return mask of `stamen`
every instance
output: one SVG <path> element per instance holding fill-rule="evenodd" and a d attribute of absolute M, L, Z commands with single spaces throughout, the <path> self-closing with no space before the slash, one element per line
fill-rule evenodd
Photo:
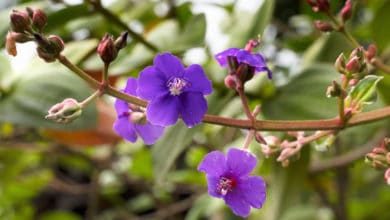
<path fill-rule="evenodd" d="M 236 186 L 236 182 L 234 178 L 221 177 L 221 178 L 217 187 L 217 191 L 222 195 L 226 195 L 227 193 L 232 191 L 235 187 Z"/>
<path fill-rule="evenodd" d="M 167 87 L 168 87 L 171 94 L 172 95 L 176 96 L 181 94 L 183 89 L 186 87 L 190 86 L 189 85 L 188 81 L 182 78 L 180 78 L 174 77 L 176 78 L 171 78 L 167 83 Z"/>

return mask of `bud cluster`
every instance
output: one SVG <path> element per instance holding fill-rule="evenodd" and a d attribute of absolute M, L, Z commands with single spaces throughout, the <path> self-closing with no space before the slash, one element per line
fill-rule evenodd
<path fill-rule="evenodd" d="M 353 50 L 350 55 L 348 59 L 347 59 L 343 53 L 340 54 L 335 63 L 335 67 L 339 73 L 340 72 L 343 75 L 342 80 L 348 80 L 349 85 L 352 86 L 357 84 L 359 80 L 365 77 L 368 73 L 367 58 L 369 57 L 366 55 L 374 56 L 371 54 L 375 54 L 373 47 L 371 47 L 370 52 L 365 52 L 363 48 L 361 47 Z"/>
<path fill-rule="evenodd" d="M 375 147 L 370 153 L 366 154 L 365 161 L 368 164 L 372 167 L 376 169 L 381 170 L 386 169 L 385 173 L 384 174 L 384 178 L 387 184 L 390 185 L 390 138 L 385 138 L 379 147 Z"/>
<path fill-rule="evenodd" d="M 30 41 L 34 41 L 38 44 L 37 50 L 38 56 L 47 62 L 53 62 L 58 56 L 64 48 L 64 42 L 60 37 L 53 35 L 47 37 L 42 34 L 42 29 L 46 26 L 47 22 L 47 16 L 42 10 L 38 9 L 32 9 L 28 7 L 23 11 L 13 10 L 10 16 L 10 30 L 7 35 L 6 42 L 6 48 L 8 53 L 13 56 L 17 56 L 16 43 L 24 43 Z"/>
<path fill-rule="evenodd" d="M 351 0 L 347 0 L 344 5 L 342 9 L 340 10 L 339 15 L 341 21 L 340 23 L 336 21 L 336 20 L 332 18 L 331 20 L 332 22 L 319 21 L 319 20 L 315 21 L 314 25 L 317 30 L 324 32 L 330 32 L 335 30 L 340 31 L 344 28 L 344 26 L 345 22 L 351 18 L 352 14 L 352 4 Z M 307 0 L 307 3 L 311 6 L 313 11 L 315 12 L 324 13 L 329 17 L 333 17 L 333 16 L 330 11 L 330 1 L 328 0 Z"/>

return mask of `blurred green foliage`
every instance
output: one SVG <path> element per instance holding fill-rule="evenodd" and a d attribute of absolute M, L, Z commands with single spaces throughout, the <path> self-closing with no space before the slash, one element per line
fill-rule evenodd
<path fill-rule="evenodd" d="M 35 219 L 46 220 L 111 219 L 238 219 L 221 201 L 206 195 L 206 183 L 204 175 L 196 171 L 196 167 L 206 153 L 213 150 L 222 150 L 243 143 L 243 131 L 233 128 L 204 124 L 188 129 L 181 123 L 167 129 L 164 136 L 153 146 L 146 146 L 139 141 L 135 143 L 107 140 L 98 146 L 88 146 L 61 141 L 48 134 L 48 130 L 75 132 L 98 130 L 102 117 L 98 105 L 92 105 L 83 111 L 83 116 L 72 124 L 64 126 L 43 120 L 49 107 L 69 96 L 80 101 L 93 92 L 84 82 L 58 63 L 45 63 L 36 57 L 29 61 L 23 70 L 15 70 L 12 58 L 1 53 L 0 61 L 0 219 L 21 220 Z M 228 117 L 245 118 L 236 95 L 224 87 L 223 81 L 226 71 L 213 60 L 213 54 L 226 47 L 243 47 L 249 38 L 255 38 L 261 33 L 262 41 L 259 50 L 264 53 L 274 73 L 272 82 L 259 73 L 248 87 L 250 106 L 262 105 L 261 119 L 321 119 L 337 117 L 337 100 L 326 98 L 325 93 L 332 80 L 339 80 L 333 62 L 341 52 L 349 54 L 353 49 L 339 33 L 322 34 L 312 27 L 313 20 L 324 18 L 312 12 L 305 1 L 272 0 L 208 1 L 161 1 L 113 0 L 105 7 L 148 41 L 158 48 L 158 52 L 169 51 L 181 57 L 188 57 L 188 63 L 200 59 L 207 75 L 213 82 L 214 93 L 208 97 L 209 113 Z M 263 176 L 268 184 L 267 200 L 262 210 L 253 210 L 249 219 L 340 219 L 340 208 L 346 219 L 389 219 L 386 209 L 390 203 L 390 195 L 383 179 L 383 172 L 377 172 L 363 164 L 363 157 L 341 168 L 312 173 L 311 166 L 370 145 L 378 145 L 380 138 L 389 134 L 389 120 L 343 130 L 325 152 L 312 144 L 305 146 L 300 159 L 292 162 L 290 168 L 282 168 L 274 157 L 264 159 L 257 143 L 252 143 L 251 148 L 259 158 L 256 174 Z M 49 21 L 43 32 L 61 36 L 66 42 L 65 53 L 70 60 L 88 72 L 100 72 L 103 65 L 94 52 L 100 39 L 107 32 L 117 37 L 124 29 L 105 17 L 85 1 L 31 0 L 3 0 L 0 4 L 0 46 L 4 49 L 5 37 L 9 27 L 9 15 L 13 9 L 40 8 L 47 12 Z M 365 46 L 371 43 L 377 43 L 381 56 L 387 61 L 389 57 L 389 39 L 390 0 L 354 1 L 354 16 L 346 28 Z M 136 77 L 141 69 L 150 64 L 156 53 L 132 37 L 110 69 L 110 76 L 118 79 L 116 86 L 121 87 L 129 76 Z M 390 102 L 390 75 L 378 72 L 384 78 L 378 83 L 379 99 L 371 108 L 379 108 Z M 342 1 L 331 1 L 335 14 L 342 6 Z M 286 139 L 285 133 L 264 131 L 264 135 L 275 135 Z M 192 49 L 201 49 L 201 55 L 191 56 Z M 111 132 L 111 124 L 104 124 L 103 130 Z M 18 54 L 32 53 L 19 47 Z M 113 100 L 103 97 L 104 101 L 111 106 Z M 91 138 L 89 133 L 82 133 L 85 140 Z M 114 109 L 108 108 L 109 115 L 115 115 Z M 221 21 L 213 26 L 214 21 Z"/>

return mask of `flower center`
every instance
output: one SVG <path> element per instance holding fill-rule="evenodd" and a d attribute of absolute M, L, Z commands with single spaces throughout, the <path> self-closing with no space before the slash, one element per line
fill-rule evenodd
<path fill-rule="evenodd" d="M 182 78 L 179 78 L 175 77 L 170 79 L 169 80 L 167 83 L 167 87 L 168 87 L 171 94 L 172 95 L 176 96 L 181 94 L 183 89 L 189 85 L 189 82 Z"/>
<path fill-rule="evenodd" d="M 219 183 L 217 187 L 217 190 L 220 194 L 225 195 L 229 192 L 233 190 L 237 184 L 235 179 L 231 177 L 227 178 L 228 177 L 222 177 L 219 181 Z"/>

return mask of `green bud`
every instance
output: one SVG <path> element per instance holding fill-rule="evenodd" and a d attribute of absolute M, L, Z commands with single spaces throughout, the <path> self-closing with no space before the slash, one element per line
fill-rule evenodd
<path fill-rule="evenodd" d="M 52 120 L 59 123 L 69 123 L 80 117 L 82 113 L 82 106 L 75 99 L 67 98 L 62 102 L 55 105 L 50 108 L 48 112 L 48 115 L 45 116 L 45 120 L 46 119 Z"/>

